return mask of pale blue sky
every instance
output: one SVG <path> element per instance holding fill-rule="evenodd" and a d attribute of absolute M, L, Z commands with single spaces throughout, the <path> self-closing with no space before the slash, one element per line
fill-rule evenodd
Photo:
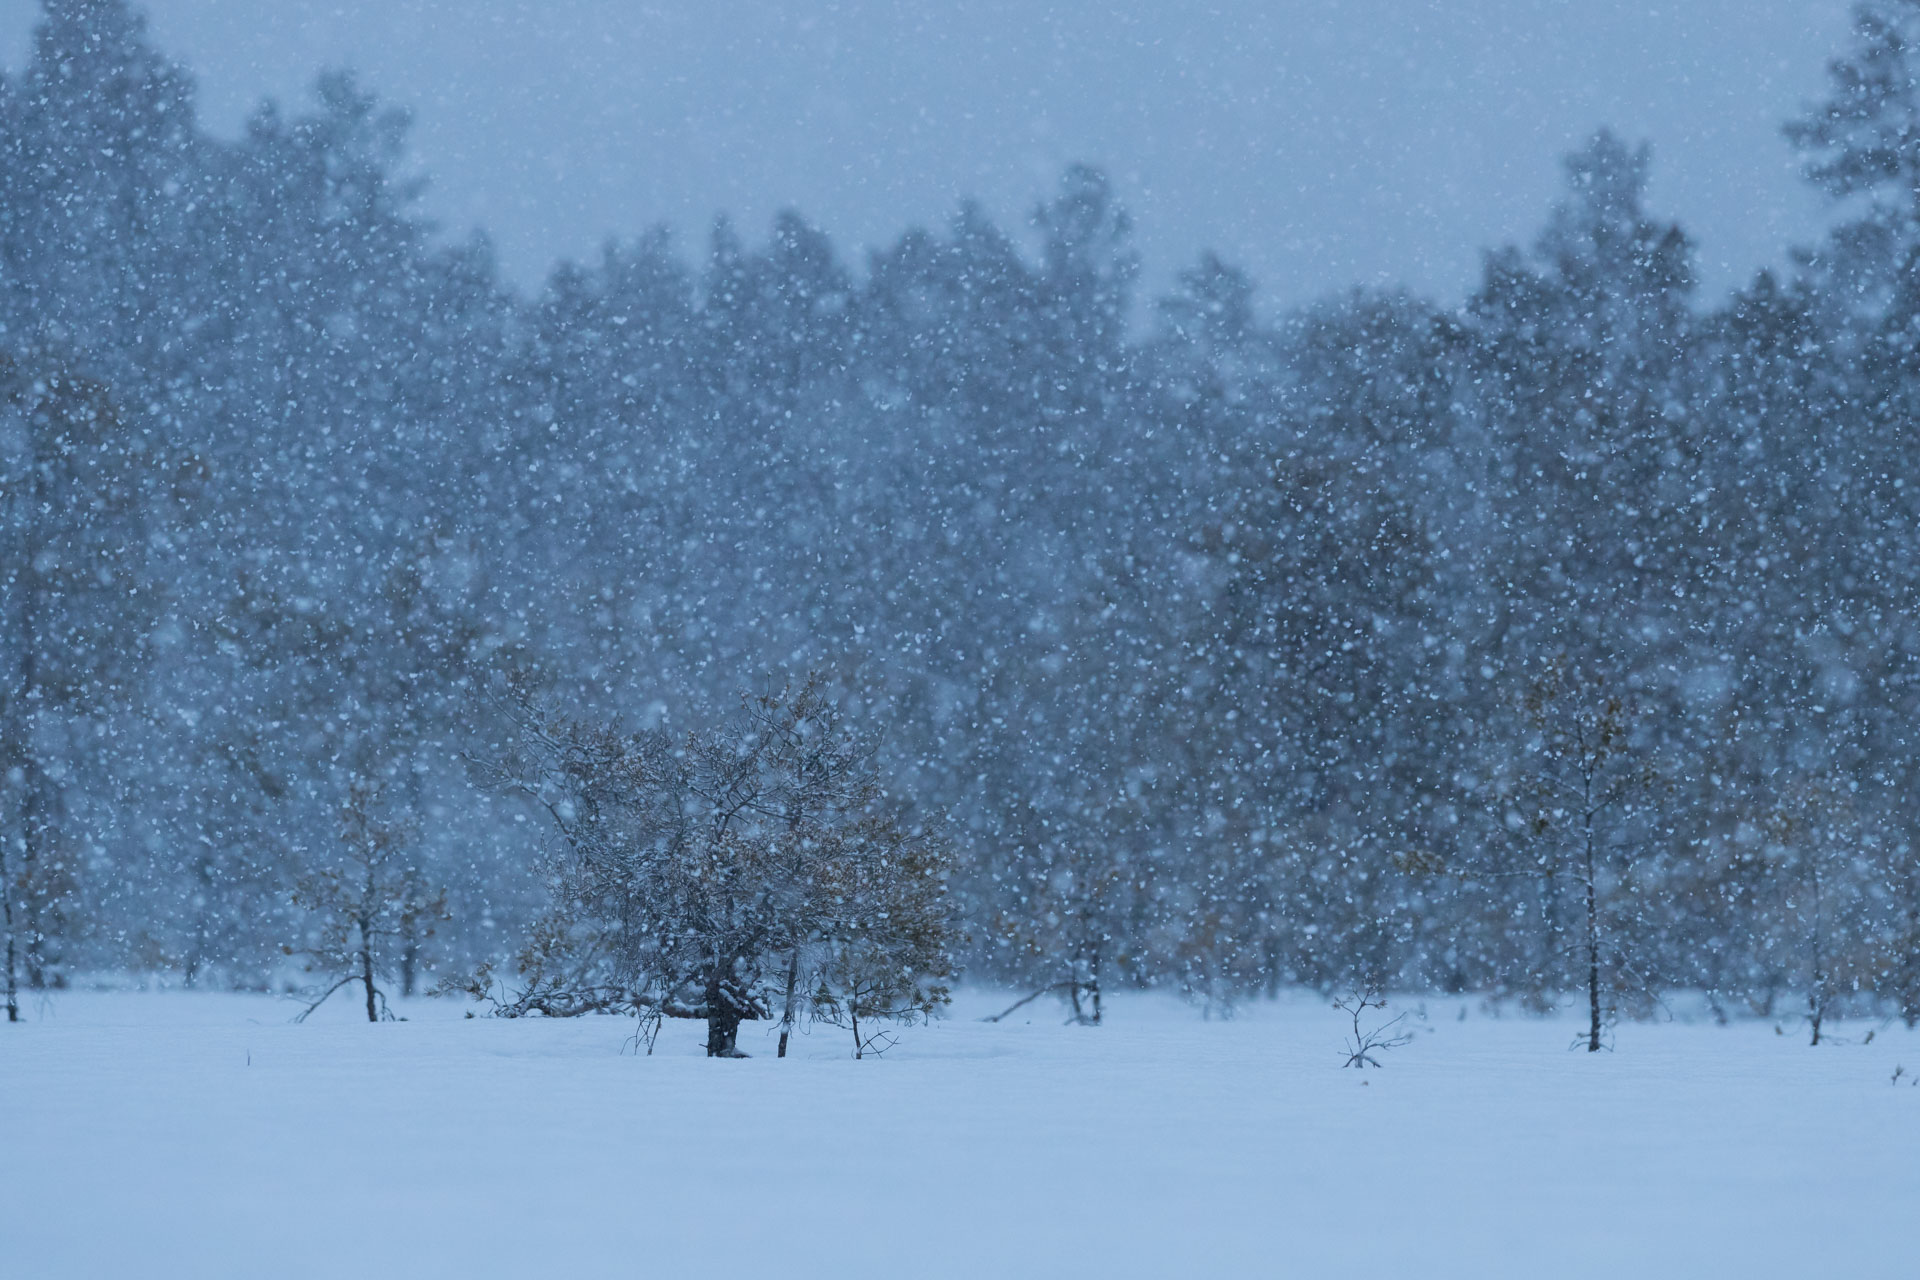
<path fill-rule="evenodd" d="M 1717 293 L 1818 231 L 1821 203 L 1800 181 L 1778 123 L 1821 89 L 1823 63 L 1845 42 L 1847 0 L 1061 0 L 814 0 L 806 4 L 764 0 L 149 0 L 157 42 L 197 74 L 206 119 L 229 132 L 262 95 L 297 99 L 322 65 L 353 65 L 380 94 L 416 110 L 415 154 L 433 181 L 428 208 L 452 228 L 487 227 L 512 278 L 533 283 L 557 257 L 590 255 L 604 236 L 664 220 L 697 242 L 714 212 L 726 209 L 756 236 L 778 206 L 797 206 L 854 255 L 913 224 L 943 222 L 962 193 L 979 196 L 1005 223 L 1021 218 L 1066 162 L 1082 158 L 1110 169 L 1133 209 L 1152 287 L 1207 247 L 1250 269 L 1268 301 L 1296 302 L 1356 283 L 1402 282 L 1447 300 L 1462 296 L 1487 245 L 1533 235 L 1559 185 L 1558 156 L 1602 123 L 1656 144 L 1655 202 L 1696 234 L 1706 284 Z M 0 0 L 0 61 L 18 66 L 37 4 Z"/>

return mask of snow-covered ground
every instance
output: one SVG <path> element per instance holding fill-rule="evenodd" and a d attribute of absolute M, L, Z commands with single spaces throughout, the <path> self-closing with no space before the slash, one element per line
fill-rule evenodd
<path fill-rule="evenodd" d="M 467 1020 L 457 1002 L 414 1001 L 407 1022 L 368 1026 L 341 1000 L 304 1026 L 289 1023 L 296 1007 L 260 996 L 73 992 L 28 1009 L 29 1021 L 0 1033 L 0 1276 L 29 1280 L 93 1277 L 534 1277 L 729 1274 L 795 1277 L 1239 1276 L 1610 1277 L 1920 1276 L 1920 1089 L 1888 1084 L 1896 1065 L 1920 1071 L 1920 1034 L 1856 1023 L 1837 1029 L 1851 1043 L 1814 1049 L 1764 1023 L 1621 1025 L 1614 1053 L 1569 1052 L 1573 1023 L 1490 1013 L 1478 1001 L 1428 1000 L 1426 1029 L 1370 1072 L 1340 1069 L 1341 1014 L 1304 995 L 1211 1021 L 1169 998 L 1118 998 L 1101 1029 L 1065 1027 L 1053 1006 L 1035 1005 L 1000 1025 L 977 1021 L 999 997 L 966 997 L 946 1022 L 908 1032 L 883 1060 L 850 1061 L 845 1035 L 817 1030 L 784 1062 L 748 1027 L 748 1062 L 699 1058 L 696 1026 L 671 1026 L 653 1058 L 629 1052 L 630 1023 Z"/>

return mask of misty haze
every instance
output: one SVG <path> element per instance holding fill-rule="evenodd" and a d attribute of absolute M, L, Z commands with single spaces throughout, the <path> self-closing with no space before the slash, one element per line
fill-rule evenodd
<path fill-rule="evenodd" d="M 1920 1107 L 1920 0 L 1037 3 L 109 0 L 0 1 L 0 1277 L 770 1275 L 1666 1277 L 1914 1273 Z"/>

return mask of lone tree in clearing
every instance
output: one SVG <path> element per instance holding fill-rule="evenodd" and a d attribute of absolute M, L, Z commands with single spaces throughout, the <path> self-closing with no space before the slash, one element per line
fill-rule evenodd
<path fill-rule="evenodd" d="M 300 879 L 293 890 L 294 903 L 316 915 L 317 934 L 304 949 L 309 958 L 308 969 L 331 981 L 296 1019 L 301 1022 L 333 994 L 356 981 L 363 986 L 366 1013 L 370 1023 L 392 1017 L 377 981 L 395 971 L 410 940 L 431 935 L 433 923 L 447 918 L 443 895 L 428 893 L 407 852 L 411 830 L 385 815 L 380 783 L 360 777 L 350 784 L 348 797 L 342 807 L 338 854 Z"/>
<path fill-rule="evenodd" d="M 946 845 L 935 830 L 906 824 L 889 806 L 871 764 L 872 750 L 813 678 L 800 688 L 747 698 L 729 723 L 679 739 L 656 733 L 629 734 L 542 708 L 523 690 L 510 690 L 505 705 L 517 738 L 503 759 L 483 767 L 500 787 L 529 798 L 549 815 L 557 838 L 548 852 L 552 904 L 518 959 L 519 988 L 496 998 L 485 970 L 469 988 L 506 1016 L 628 1012 L 639 1017 L 649 1047 L 666 1016 L 705 1020 L 709 1057 L 739 1057 L 738 1031 L 744 1021 L 779 1017 L 782 1055 L 799 1016 L 868 1024 L 856 1034 L 856 1054 L 868 1052 L 874 1021 L 931 1016 L 947 999 Z"/>

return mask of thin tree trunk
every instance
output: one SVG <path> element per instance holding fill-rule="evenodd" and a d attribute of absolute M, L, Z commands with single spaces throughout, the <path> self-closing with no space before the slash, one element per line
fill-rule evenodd
<path fill-rule="evenodd" d="M 13 895 L 14 886 L 11 882 L 5 853 L 4 834 L 0 832 L 0 911 L 3 911 L 6 934 L 5 959 L 5 989 L 7 1022 L 19 1022 L 18 1008 L 17 964 L 14 922 Z"/>
<path fill-rule="evenodd" d="M 858 996 L 856 991 L 849 999 L 848 1006 L 852 1031 L 856 1047 L 856 1060 L 862 1060 L 864 1047 L 859 1028 L 857 1011 L 858 1003 Z"/>
<path fill-rule="evenodd" d="M 798 973 L 799 943 L 796 942 L 790 954 L 785 986 L 781 1025 L 776 1057 L 784 1058 L 787 1053 L 794 1017 L 794 1005 Z M 799 833 L 804 817 L 804 806 L 795 802 L 787 813 L 787 838 L 796 848 L 794 864 L 790 870 L 796 882 L 804 879 L 798 853 Z"/>
<path fill-rule="evenodd" d="M 23 917 L 22 923 L 25 936 L 23 955 L 27 986 L 34 990 L 43 989 L 47 984 L 42 893 L 38 884 L 46 825 L 44 817 L 39 769 L 30 759 L 25 770 L 26 780 L 22 803 L 22 853 L 21 882 Z"/>
<path fill-rule="evenodd" d="M 414 870 L 409 867 L 403 876 L 402 885 L 403 898 L 399 926 L 401 995 L 408 998 L 414 994 L 419 947 L 417 924 L 412 905 L 418 902 L 421 896 L 419 883 Z M 417 810 L 418 802 L 416 786 L 411 800 Z"/>
<path fill-rule="evenodd" d="M 45 599 L 38 559 L 37 539 L 23 530 L 20 563 L 23 574 L 18 640 L 20 645 L 19 682 L 14 693 L 24 777 L 21 805 L 21 851 L 20 882 L 22 918 L 20 923 L 26 935 L 22 958 L 29 988 L 39 989 L 44 982 L 41 917 L 36 879 L 42 836 L 40 774 L 35 757 L 38 713 L 42 693 L 38 659 Z M 32 511 L 43 512 L 50 509 L 47 469 L 39 464 L 39 441 L 34 442 L 32 465 Z M 14 933 L 10 925 L 9 943 L 12 948 Z"/>
<path fill-rule="evenodd" d="M 1920 1020 L 1920 891 L 1908 884 L 1907 929 L 1907 988 L 1901 992 L 1901 1013 L 1907 1022 L 1907 1031 L 1911 1031 Z"/>
<path fill-rule="evenodd" d="M 1819 1046 L 1826 998 L 1826 975 L 1823 963 L 1823 910 L 1821 877 L 1816 852 L 1811 881 L 1813 905 L 1813 920 L 1811 933 L 1812 967 L 1812 979 L 1809 995 L 1809 1013 L 1811 1028 L 1811 1046 Z"/>
<path fill-rule="evenodd" d="M 358 922 L 362 945 L 360 951 L 361 967 L 361 976 L 365 990 L 367 1015 L 370 1022 L 378 1022 L 378 1017 L 371 950 L 370 922 L 364 914 L 359 917 Z"/>
<path fill-rule="evenodd" d="M 798 972 L 799 947 L 796 943 L 790 954 L 785 984 L 785 993 L 780 1034 L 776 1057 L 782 1058 L 786 1057 L 794 1016 L 794 1005 Z"/>
<path fill-rule="evenodd" d="M 1100 1025 L 1102 1017 L 1102 998 L 1100 973 L 1101 959 L 1101 951 L 1097 946 L 1092 953 L 1089 969 L 1089 986 L 1091 994 L 1092 1014 L 1091 1021 L 1093 1025 Z"/>
<path fill-rule="evenodd" d="M 403 876 L 404 901 L 401 905 L 401 995 L 410 999 L 415 993 L 422 943 L 416 907 L 426 895 L 423 885 L 423 877 L 417 866 L 408 865 Z M 409 768 L 406 774 L 406 797 L 410 812 L 419 813 L 422 807 L 422 785 L 419 771 Z"/>
<path fill-rule="evenodd" d="M 205 856 L 196 861 L 196 878 L 200 887 L 200 905 L 196 907 L 192 943 L 184 968 L 184 980 L 187 988 L 194 988 L 211 949 L 208 930 L 209 905 L 214 899 L 212 878 Z"/>
<path fill-rule="evenodd" d="M 1534 963 L 1534 994 L 1543 1000 L 1551 992 L 1561 991 L 1561 965 L 1567 962 L 1567 914 L 1561 910 L 1561 889 L 1550 874 L 1540 878 L 1536 905 L 1540 910 L 1540 937 Z"/>
<path fill-rule="evenodd" d="M 1540 878 L 1538 896 L 1542 933 L 1539 944 L 1545 951 L 1536 957 L 1536 987 L 1538 996 L 1544 999 L 1548 993 L 1559 993 L 1563 979 L 1561 967 L 1567 959 L 1567 925 L 1562 908 L 1562 889 L 1551 876 Z"/>
<path fill-rule="evenodd" d="M 199 907 L 196 911 L 193 939 L 184 966 L 184 984 L 189 989 L 194 989 L 209 952 L 206 907 Z"/>
<path fill-rule="evenodd" d="M 401 974 L 401 994 L 405 997 L 412 997 L 415 991 L 419 949 L 416 921 L 410 911 L 402 917 Z M 410 884 L 408 891 L 411 895 L 414 891 Z"/>
<path fill-rule="evenodd" d="M 1589 816 L 1585 858 L 1586 880 L 1586 911 L 1590 1021 L 1588 1048 L 1590 1052 L 1598 1052 L 1601 1047 L 1601 1017 L 1599 959 L 1599 935 L 1597 911 L 1597 892 L 1591 819 Z"/>

